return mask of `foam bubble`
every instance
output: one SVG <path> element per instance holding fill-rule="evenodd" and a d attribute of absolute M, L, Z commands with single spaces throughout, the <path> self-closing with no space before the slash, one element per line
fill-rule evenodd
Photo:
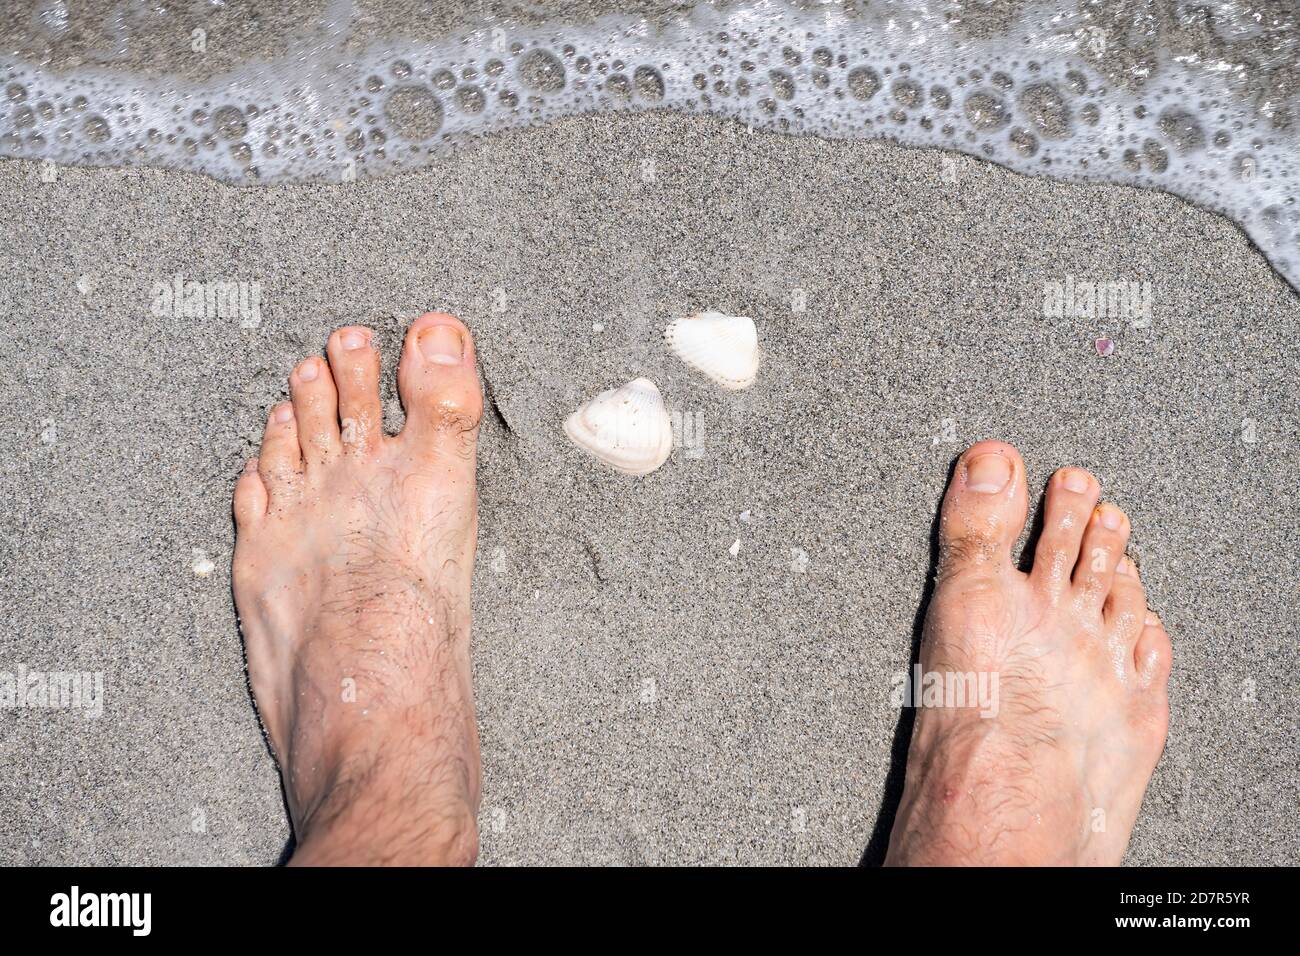
<path fill-rule="evenodd" d="M 521 81 L 527 88 L 538 93 L 549 94 L 559 93 L 566 85 L 566 70 L 559 58 L 548 49 L 538 47 L 528 51 L 520 60 L 518 74 Z"/>
<path fill-rule="evenodd" d="M 981 90 L 970 94 L 965 98 L 964 105 L 965 115 L 971 126 L 978 133 L 985 133 L 997 131 L 1007 126 L 1011 119 L 1006 105 L 1000 97 L 987 90 Z"/>
<path fill-rule="evenodd" d="M 380 176 L 418 167 L 476 136 L 581 113 L 666 108 L 733 118 L 753 127 L 834 138 L 881 138 L 972 153 L 1026 173 L 1103 180 L 1164 189 L 1234 217 L 1293 286 L 1300 287 L 1300 118 L 1286 77 L 1296 72 L 1296 38 L 1261 25 L 1246 3 L 1162 22 L 1098 20 L 1091 5 L 1031 0 L 1005 9 L 968 6 L 956 17 L 925 0 L 880 0 L 866 8 L 751 0 L 720 8 L 705 5 L 659 21 L 613 16 L 577 23 L 531 17 L 529 27 L 486 22 L 438 42 L 355 42 L 347 0 L 334 0 L 324 43 L 296 47 L 280 61 L 250 63 L 203 81 L 82 66 L 61 72 L 11 56 L 0 58 L 0 154 L 86 165 L 160 164 L 242 183 Z"/>
<path fill-rule="evenodd" d="M 854 99 L 861 101 L 870 101 L 881 88 L 882 82 L 879 74 L 874 68 L 867 66 L 858 66 L 849 72 L 847 79 L 847 87 L 850 94 Z"/>
<path fill-rule="evenodd" d="M 1036 82 L 1025 88 L 1020 95 L 1018 103 L 1020 109 L 1038 134 L 1045 139 L 1060 140 L 1068 138 L 1072 131 L 1071 121 L 1072 113 L 1068 100 L 1058 87 L 1049 82 Z"/>
<path fill-rule="evenodd" d="M 384 113 L 395 133 L 407 141 L 420 142 L 431 138 L 442 127 L 444 114 L 441 102 L 432 89 L 422 86 L 411 85 L 395 88 L 385 100 Z"/>

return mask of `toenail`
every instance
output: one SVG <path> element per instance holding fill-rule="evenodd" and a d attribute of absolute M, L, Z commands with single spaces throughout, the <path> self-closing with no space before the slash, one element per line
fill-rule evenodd
<path fill-rule="evenodd" d="M 967 464 L 967 488 L 978 493 L 999 493 L 1007 484 L 1010 479 L 1012 470 L 1010 462 L 1002 455 L 994 453 L 988 453 L 976 457 Z"/>
<path fill-rule="evenodd" d="M 361 331 L 352 329 L 344 332 L 340 335 L 340 343 L 343 349 L 348 350 L 355 350 L 364 347 L 367 343 L 368 339 L 368 335 Z"/>
<path fill-rule="evenodd" d="M 1145 619 L 1145 624 L 1149 626 L 1160 626 L 1160 620 L 1158 616 L 1155 612 L 1148 610 Z"/>
<path fill-rule="evenodd" d="M 299 381 L 308 382 L 314 381 L 318 376 L 319 372 L 319 363 L 314 359 L 309 359 L 300 366 L 298 370 Z"/>
<path fill-rule="evenodd" d="M 287 423 L 292 419 L 294 412 L 291 404 L 286 403 L 277 407 L 274 412 L 274 418 L 277 423 Z"/>
<path fill-rule="evenodd" d="M 1121 528 L 1123 521 L 1123 514 L 1114 508 L 1106 508 L 1100 510 L 1100 521 L 1103 526 L 1109 530 L 1115 531 Z"/>
<path fill-rule="evenodd" d="M 1071 471 L 1066 473 L 1063 483 L 1065 488 L 1070 491 L 1076 493 L 1087 493 L 1089 486 L 1089 482 L 1088 477 L 1084 473 L 1077 471 Z"/>
<path fill-rule="evenodd" d="M 425 331 L 418 340 L 419 347 L 425 359 L 433 363 L 446 365 L 459 364 L 463 357 L 463 345 L 460 334 L 451 326 L 437 325 Z"/>
<path fill-rule="evenodd" d="M 1116 569 L 1117 574 L 1128 575 L 1131 571 L 1131 563 L 1126 557 L 1122 557 L 1117 564 Z"/>

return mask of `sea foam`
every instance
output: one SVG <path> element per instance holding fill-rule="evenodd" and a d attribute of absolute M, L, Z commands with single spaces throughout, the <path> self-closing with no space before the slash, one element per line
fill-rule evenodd
<path fill-rule="evenodd" d="M 1291 285 L 1300 289 L 1300 138 L 1297 134 L 1293 22 L 1266 22 L 1251 4 L 1223 3 L 1215 10 L 1176 6 L 1164 25 L 1101 18 L 1094 4 L 1024 3 L 992 16 L 989 5 L 898 0 L 863 5 L 790 5 L 776 0 L 694 8 L 668 18 L 609 16 L 587 21 L 516 25 L 489 19 L 439 41 L 381 40 L 357 51 L 350 3 L 338 0 L 325 39 L 277 60 L 248 62 L 223 75 L 195 81 L 177 73 L 127 72 L 109 65 L 56 70 L 11 55 L 0 60 L 0 154 L 64 164 L 164 166 L 195 171 L 234 183 L 356 179 L 415 169 L 479 136 L 583 113 L 668 109 L 733 118 L 755 129 L 846 139 L 879 138 L 970 153 L 1025 173 L 1160 188 L 1225 214 L 1238 222 Z M 66 19 L 54 16 L 41 29 L 66 29 Z"/>

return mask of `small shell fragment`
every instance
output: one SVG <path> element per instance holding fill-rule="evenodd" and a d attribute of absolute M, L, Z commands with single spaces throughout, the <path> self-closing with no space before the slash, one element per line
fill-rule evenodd
<path fill-rule="evenodd" d="M 215 564 L 203 549 L 195 548 L 191 548 L 192 554 L 191 568 L 193 573 L 196 577 L 205 578 L 211 575 L 215 569 Z"/>

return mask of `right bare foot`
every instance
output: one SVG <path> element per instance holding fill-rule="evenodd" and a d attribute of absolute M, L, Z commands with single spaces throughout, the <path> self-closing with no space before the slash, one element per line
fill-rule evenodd
<path fill-rule="evenodd" d="M 923 673 L 998 675 L 996 715 L 984 717 L 978 707 L 922 706 L 917 715 L 907 765 L 904 795 L 895 821 L 887 862 L 894 864 L 1120 864 L 1150 776 L 1164 746 L 1168 720 L 1167 686 L 1172 645 L 1157 616 L 1149 611 L 1135 565 L 1123 555 L 1129 532 L 1128 518 L 1111 504 L 1097 505 L 1101 486 L 1091 474 L 1072 467 L 1056 472 L 1046 488 L 1043 529 L 1030 573 L 1019 571 L 1010 550 L 1024 526 L 1027 509 L 1025 468 L 1017 450 L 1001 442 L 980 442 L 961 456 L 942 506 L 938 578 L 924 627 L 920 661 Z"/>
<path fill-rule="evenodd" d="M 293 863 L 471 863 L 477 852 L 479 757 L 470 675 L 470 584 L 476 537 L 475 448 L 482 403 L 471 336 L 459 319 L 432 313 L 415 320 L 406 336 L 397 381 L 408 419 L 400 436 L 384 436 L 378 383 L 379 357 L 367 328 L 342 328 L 329 337 L 328 357 L 307 357 L 290 376 L 291 401 L 272 409 L 259 458 L 251 461 L 234 489 L 237 535 L 233 579 L 252 689 L 281 772 L 297 843 Z"/>

